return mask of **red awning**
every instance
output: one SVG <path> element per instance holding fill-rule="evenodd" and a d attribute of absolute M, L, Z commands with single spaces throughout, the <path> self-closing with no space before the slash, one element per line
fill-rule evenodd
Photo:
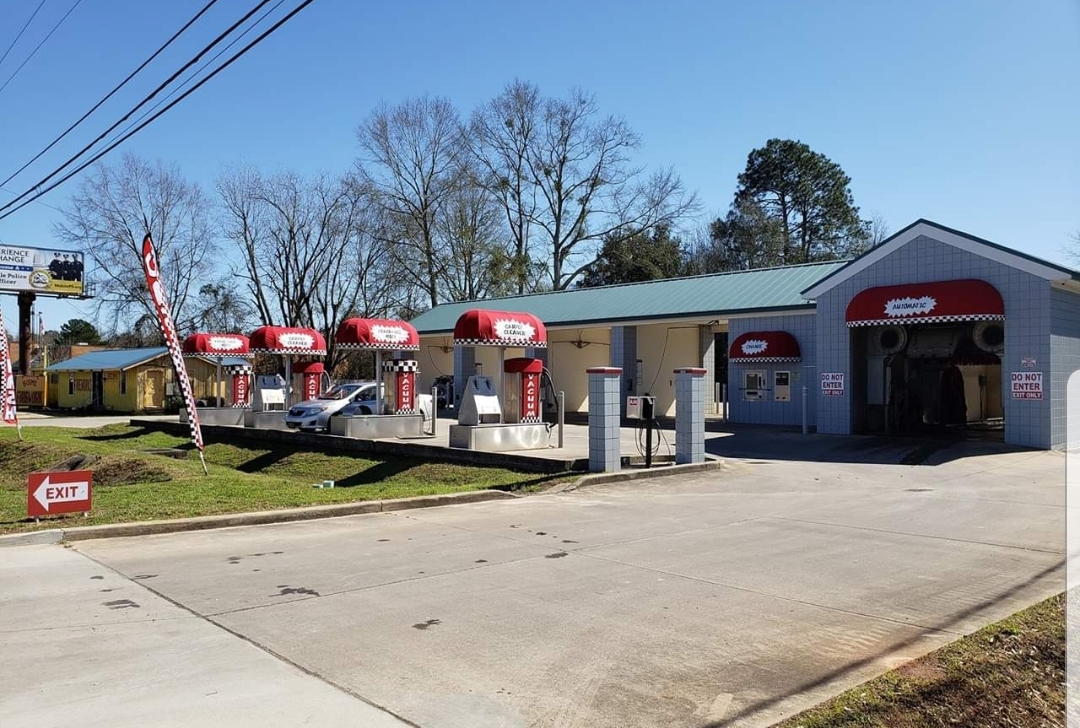
<path fill-rule="evenodd" d="M 395 320 L 351 318 L 342 322 L 335 335 L 335 343 L 343 349 L 364 350 L 419 351 L 419 337 L 415 328 L 407 322 Z"/>
<path fill-rule="evenodd" d="M 195 333 L 187 337 L 182 344 L 182 351 L 185 356 L 236 357 L 251 357 L 248 337 L 242 335 L 230 334 Z"/>
<path fill-rule="evenodd" d="M 305 355 L 322 356 L 326 354 L 326 345 L 325 340 L 321 334 L 313 329 L 289 327 L 263 326 L 253 332 L 250 338 L 250 350 L 254 353 L 266 353 L 284 355 Z"/>
<path fill-rule="evenodd" d="M 454 331 L 454 342 L 456 346 L 542 347 L 547 347 L 546 327 L 536 316 L 528 313 L 494 311 L 474 309 L 463 313 L 457 320 Z"/>
<path fill-rule="evenodd" d="M 798 342 L 790 333 L 783 331 L 768 331 L 766 332 L 747 332 L 737 337 L 731 345 L 729 352 L 729 361 L 737 363 L 778 363 L 801 362 L 801 352 Z"/>
<path fill-rule="evenodd" d="M 989 283 L 979 280 L 956 280 L 871 288 L 858 293 L 849 303 L 846 313 L 847 325 L 851 327 L 911 323 L 927 323 L 982 320 L 1004 320 L 1004 303 L 998 291 Z"/>

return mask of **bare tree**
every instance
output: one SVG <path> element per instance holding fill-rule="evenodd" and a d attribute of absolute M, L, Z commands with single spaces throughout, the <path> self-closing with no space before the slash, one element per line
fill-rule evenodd
<path fill-rule="evenodd" d="M 385 245 L 377 237 L 377 229 L 372 216 L 373 206 L 363 187 L 350 180 L 321 175 L 308 181 L 290 172 L 266 178 L 248 169 L 221 178 L 217 186 L 223 202 L 222 228 L 227 239 L 236 246 L 244 265 L 234 273 L 246 283 L 259 318 L 263 324 L 314 327 L 327 338 L 329 366 L 334 367 L 339 357 L 332 337 L 341 321 L 349 315 L 371 315 L 385 310 L 389 287 L 379 281 L 378 270 L 387 258 Z"/>
<path fill-rule="evenodd" d="M 540 124 L 526 156 L 530 182 L 535 186 L 538 203 L 532 216 L 533 232 L 540 234 L 536 249 L 545 248 L 550 259 L 550 280 L 553 290 L 568 288 L 594 263 L 596 250 L 603 240 L 621 241 L 663 225 L 676 229 L 681 218 L 697 208 L 696 195 L 686 193 L 679 177 L 670 169 L 645 176 L 643 168 L 632 165 L 630 156 L 640 146 L 638 137 L 623 120 L 610 116 L 598 119 L 598 108 L 593 97 L 574 89 L 567 99 L 544 99 Z"/>
<path fill-rule="evenodd" d="M 439 222 L 448 200 L 459 186 L 464 147 L 462 130 L 456 109 L 447 99 L 425 96 L 392 107 L 382 106 L 357 128 L 357 136 L 361 151 L 357 177 L 373 191 L 388 216 L 388 234 L 401 264 L 399 270 L 410 277 L 425 293 L 432 307 L 439 303 L 441 279 L 448 253 L 439 233 Z"/>
<path fill-rule="evenodd" d="M 875 214 L 867 221 L 869 234 L 870 238 L 869 243 L 870 248 L 876 247 L 886 240 L 891 234 L 889 226 L 884 217 L 879 214 Z"/>
<path fill-rule="evenodd" d="M 539 131 L 542 125 L 543 101 L 537 86 L 527 82 L 515 81 L 507 85 L 501 94 L 473 113 L 470 125 L 471 149 L 479 170 L 475 180 L 500 205 L 513 245 L 512 270 L 517 294 L 525 293 L 529 288 L 532 259 L 530 244 L 531 225 L 536 214 L 538 190 L 533 181 L 529 160 L 538 140 Z"/>
<path fill-rule="evenodd" d="M 154 316 L 153 305 L 148 294 L 141 259 L 141 242 L 148 232 L 154 241 L 165 289 L 178 329 L 189 330 L 195 325 L 193 292 L 213 273 L 214 254 L 217 248 L 210 223 L 210 203 L 198 185 L 186 180 L 175 165 L 146 161 L 128 153 L 115 168 L 100 163 L 82 180 L 63 212 L 64 220 L 54 228 L 59 239 L 82 250 L 95 263 L 96 315 L 109 314 L 113 328 L 147 314 Z"/>
<path fill-rule="evenodd" d="M 438 233 L 446 244 L 442 278 L 443 298 L 452 301 L 469 301 L 507 294 L 519 289 L 522 280 L 514 263 L 514 253 L 505 240 L 505 227 L 499 205 L 482 186 L 468 183 L 476 178 L 467 170 L 462 173 L 464 181 L 448 199 L 438 220 Z"/>

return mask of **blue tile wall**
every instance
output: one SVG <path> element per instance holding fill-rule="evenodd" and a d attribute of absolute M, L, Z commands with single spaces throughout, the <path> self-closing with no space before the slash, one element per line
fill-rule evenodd
<path fill-rule="evenodd" d="M 1080 295 L 1061 288 L 1053 288 L 1050 297 L 1051 319 L 1051 351 L 1049 381 L 1048 386 L 1051 405 L 1051 447 L 1063 448 L 1067 441 L 1066 411 L 1067 407 L 1067 383 L 1070 376 L 1080 369 Z"/>
<path fill-rule="evenodd" d="M 729 410 L 731 420 L 738 423 L 802 426 L 802 386 L 809 386 L 807 406 L 808 425 L 813 427 L 816 421 L 817 383 L 815 352 L 817 339 L 815 333 L 817 315 L 813 314 L 783 315 L 733 319 L 729 323 L 729 341 L 733 342 L 744 333 L 756 331 L 787 331 L 799 342 L 802 359 L 801 363 L 779 364 L 745 364 L 729 362 Z M 743 372 L 749 370 L 765 370 L 770 387 L 765 401 L 743 401 Z M 771 387 L 773 371 L 792 371 L 791 401 L 786 402 L 774 402 Z"/>
<path fill-rule="evenodd" d="M 857 293 L 870 287 L 961 279 L 980 279 L 994 285 L 1003 297 L 1006 313 L 1006 336 L 1002 378 L 1006 443 L 1048 449 L 1052 444 L 1050 394 L 1046 392 L 1043 400 L 1012 400 L 1010 394 L 1010 372 L 1021 370 L 1020 360 L 1025 357 L 1034 357 L 1046 380 L 1052 380 L 1051 345 L 1051 286 L 1046 280 L 925 236 L 920 236 L 874 265 L 844 281 L 821 296 L 817 302 L 817 363 L 819 372 L 844 372 L 849 383 L 851 378 L 850 332 L 845 323 L 846 306 Z M 819 388 L 817 400 L 817 426 L 819 432 L 845 434 L 851 431 L 851 389 L 842 397 L 821 397 Z M 1072 309 L 1061 303 L 1062 319 Z M 1070 358 L 1062 351 L 1062 360 Z M 1063 331 L 1070 328 L 1062 322 Z"/>

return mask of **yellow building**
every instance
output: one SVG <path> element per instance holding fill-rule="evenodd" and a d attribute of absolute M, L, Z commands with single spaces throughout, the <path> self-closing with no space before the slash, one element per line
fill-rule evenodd
<path fill-rule="evenodd" d="M 61 409 L 109 411 L 123 413 L 164 410 L 170 397 L 180 394 L 175 385 L 171 359 L 165 347 L 95 351 L 49 366 L 49 398 L 52 403 L 54 391 L 56 406 Z M 217 360 L 200 357 L 187 357 L 185 362 L 196 400 L 212 400 L 216 388 L 221 399 L 228 397 L 227 376 L 223 371 L 220 389 L 216 387 Z M 246 364 L 245 360 L 225 357 L 222 361 L 222 367 Z"/>

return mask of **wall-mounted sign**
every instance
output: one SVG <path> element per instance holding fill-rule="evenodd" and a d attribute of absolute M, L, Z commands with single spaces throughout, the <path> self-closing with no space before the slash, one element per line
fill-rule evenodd
<path fill-rule="evenodd" d="M 1022 368 L 1029 369 L 1035 368 L 1037 364 L 1037 360 L 1033 357 L 1023 357 L 1021 360 L 1021 364 Z"/>
<path fill-rule="evenodd" d="M 823 396 L 843 396 L 845 392 L 845 374 L 842 372 L 823 372 L 821 375 L 821 388 Z"/>
<path fill-rule="evenodd" d="M 1043 399 L 1043 373 L 1030 371 L 1025 372 L 1012 372 L 1011 377 L 1011 387 L 1012 399 L 1016 399 L 1039 400 Z"/>

